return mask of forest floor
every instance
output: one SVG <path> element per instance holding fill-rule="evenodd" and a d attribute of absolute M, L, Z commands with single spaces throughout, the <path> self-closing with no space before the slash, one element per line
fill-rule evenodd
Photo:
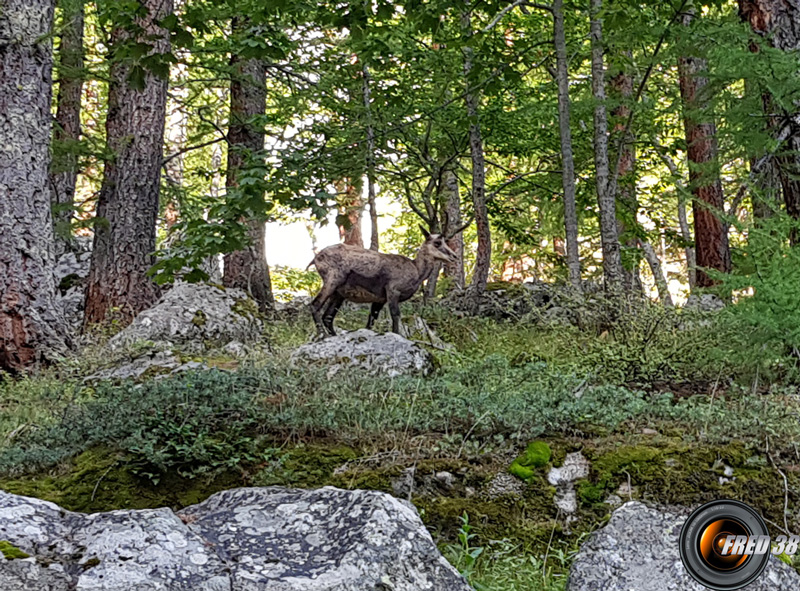
<path fill-rule="evenodd" d="M 112 383 L 84 379 L 106 363 L 103 347 L 89 346 L 80 357 L 27 379 L 0 382 L 0 490 L 48 499 L 68 509 L 82 511 L 190 505 L 222 489 L 240 486 L 342 487 L 382 490 L 411 500 L 444 553 L 480 591 L 563 590 L 571 559 L 584 539 L 609 518 L 614 500 L 639 499 L 661 504 L 689 506 L 717 498 L 740 498 L 761 510 L 771 526 L 796 531 L 800 472 L 800 402 L 795 385 L 749 369 L 736 354 L 736 341 L 711 319 L 688 321 L 677 313 L 654 310 L 602 330 L 458 317 L 438 305 L 404 310 L 421 314 L 450 349 L 431 348 L 437 368 L 431 377 L 381 378 L 296 367 L 289 361 L 292 350 L 312 337 L 314 327 L 305 313 L 266 323 L 265 346 L 237 359 L 218 351 L 203 355 L 183 353 L 183 359 L 203 362 L 212 369 Z M 578 450 L 591 462 L 590 474 L 576 483 L 577 510 L 567 517 L 555 504 L 556 489 L 547 481 L 548 469 Z M 533 440 L 546 443 L 551 454 L 523 480 L 508 473 L 510 465 Z M 337 323 L 342 331 L 362 327 L 366 320 L 366 310 L 344 310 Z"/>

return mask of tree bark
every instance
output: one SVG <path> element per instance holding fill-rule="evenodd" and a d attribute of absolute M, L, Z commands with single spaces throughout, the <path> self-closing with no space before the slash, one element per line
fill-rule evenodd
<path fill-rule="evenodd" d="M 142 89 L 134 88 L 129 81 L 132 65 L 125 60 L 112 63 L 106 128 L 108 149 L 114 155 L 105 164 L 104 178 L 98 200 L 94 243 L 86 297 L 85 326 L 108 321 L 111 310 L 124 323 L 130 322 L 138 313 L 152 305 L 159 298 L 159 290 L 147 274 L 154 261 L 166 108 L 168 80 L 146 71 Z M 143 31 L 136 42 L 150 44 L 155 55 L 169 52 L 169 33 L 157 24 L 174 10 L 172 0 L 143 0 L 142 5 L 148 14 L 136 20 Z M 130 34 L 121 28 L 112 32 L 112 50 L 129 40 Z"/>
<path fill-rule="evenodd" d="M 725 208 L 721 182 L 716 168 L 717 152 L 716 126 L 702 111 L 708 100 L 706 88 L 709 82 L 701 73 L 707 69 L 705 60 L 697 57 L 685 56 L 679 59 L 679 80 L 684 112 L 684 121 L 690 176 L 690 187 L 693 197 L 694 230 L 696 247 L 697 287 L 708 287 L 717 283 L 705 270 L 712 269 L 723 272 L 730 272 L 731 264 L 727 232 L 727 226 L 720 217 Z M 683 18 L 683 26 L 689 26 L 694 14 L 691 8 Z"/>
<path fill-rule="evenodd" d="M 463 289 L 465 285 L 465 277 L 463 257 L 464 247 L 462 232 L 453 233 L 462 225 L 458 179 L 454 172 L 446 168 L 442 173 L 442 181 L 439 187 L 439 202 L 443 204 L 444 214 L 444 222 L 440 231 L 446 237 L 453 235 L 446 239 L 446 243 L 457 255 L 457 261 L 442 264 L 437 262 L 426 284 L 424 295 L 427 301 L 435 296 L 439 273 L 443 270 L 445 276 L 451 279 L 456 289 Z"/>
<path fill-rule="evenodd" d="M 448 262 L 444 267 L 445 276 L 451 278 L 455 287 L 462 290 L 465 286 L 464 247 L 463 232 L 452 233 L 462 225 L 461 204 L 458 178 L 453 170 L 445 169 L 442 180 L 446 192 L 445 209 L 447 223 L 443 231 L 446 237 L 452 235 L 447 241 L 448 246 L 457 254 L 457 261 L 452 263 Z"/>
<path fill-rule="evenodd" d="M 81 124 L 80 120 L 84 61 L 83 36 L 84 32 L 84 1 L 67 0 L 62 2 L 64 22 L 59 51 L 59 70 L 57 104 L 52 147 L 53 160 L 51 164 L 50 183 L 53 204 L 55 212 L 54 219 L 56 235 L 56 248 L 60 252 L 68 248 L 71 242 L 71 224 L 74 217 L 74 201 L 79 165 L 76 149 L 81 137 Z"/>
<path fill-rule="evenodd" d="M 609 183 L 608 116 L 606 106 L 605 75 L 602 23 L 600 12 L 602 8 L 602 0 L 591 0 L 591 64 L 593 97 L 595 102 L 594 113 L 594 154 L 596 174 L 596 183 L 603 262 L 603 270 L 606 289 L 612 294 L 621 292 L 622 284 L 622 267 L 616 213 L 616 196 L 609 191 Z"/>
<path fill-rule="evenodd" d="M 359 179 L 343 179 L 335 183 L 338 191 L 339 215 L 336 222 L 339 228 L 340 241 L 345 244 L 361 247 L 364 247 L 362 227 L 364 204 L 361 192 L 361 183 Z"/>
<path fill-rule="evenodd" d="M 0 11 L 0 166 L 0 320 L 0 369 L 15 375 L 41 362 L 51 360 L 65 351 L 66 341 L 62 315 L 56 300 L 53 273 L 53 230 L 48 185 L 52 65 L 52 49 L 48 36 L 53 28 L 54 0 L 5 0 Z"/>
<path fill-rule="evenodd" d="M 258 59 L 244 60 L 234 54 L 231 59 L 234 72 L 231 82 L 231 100 L 228 139 L 228 160 L 227 183 L 229 190 L 238 187 L 239 173 L 255 160 L 262 158 L 264 147 L 264 135 L 259 123 L 254 123 L 253 118 L 264 115 L 266 111 L 266 75 L 264 64 Z M 225 255 L 223 283 L 226 287 L 240 288 L 248 292 L 258 304 L 262 312 L 269 312 L 275 307 L 265 249 L 265 233 L 266 221 L 262 213 L 252 212 L 250 219 L 246 220 L 249 241 L 245 248 Z M 246 20 L 233 19 L 233 30 L 239 30 L 247 25 Z M 263 200 L 263 193 L 251 197 Z M 261 188 L 246 188 L 261 192 Z"/>
<path fill-rule="evenodd" d="M 372 117 L 371 99 L 370 86 L 371 78 L 368 64 L 364 60 L 362 68 L 363 97 L 367 122 L 367 143 L 366 162 L 367 192 L 371 225 L 370 250 L 379 251 L 379 238 L 378 215 L 376 204 L 375 177 L 375 135 Z"/>
<path fill-rule="evenodd" d="M 556 76 L 558 88 L 558 103 L 559 123 L 562 163 L 562 183 L 564 194 L 564 208 L 567 261 L 570 281 L 575 289 L 581 290 L 581 267 L 578 248 L 578 227 L 574 165 L 570 120 L 569 82 L 563 4 L 563 0 L 554 0 L 552 5 L 554 24 L 554 42 L 556 54 Z"/>
<path fill-rule="evenodd" d="M 466 45 L 463 49 L 464 62 L 463 69 L 466 88 L 465 101 L 468 118 L 470 122 L 469 131 L 469 140 L 472 165 L 472 199 L 478 240 L 475 265 L 469 290 L 476 296 L 483 294 L 487 285 L 491 262 L 491 232 L 486 201 L 485 186 L 485 158 L 479 117 L 478 98 L 478 91 L 473 88 L 472 76 L 474 64 L 474 49 Z M 462 32 L 466 38 L 472 35 L 470 2 L 466 2 L 466 8 L 461 17 Z"/>
<path fill-rule="evenodd" d="M 617 224 L 619 241 L 626 246 L 621 254 L 623 275 L 623 286 L 627 293 L 641 292 L 642 288 L 639 270 L 640 257 L 638 240 L 635 235 L 631 235 L 631 229 L 636 226 L 639 206 L 636 192 L 635 171 L 636 158 L 635 139 L 631 131 L 625 131 L 631 108 L 628 103 L 633 96 L 633 76 L 623 68 L 611 78 L 610 85 L 616 99 L 620 103 L 611 111 L 615 141 L 621 151 L 617 175 L 619 180 L 617 184 Z M 631 54 L 627 52 L 629 59 Z"/>
<path fill-rule="evenodd" d="M 740 17 L 751 25 L 752 30 L 758 35 L 764 37 L 772 47 L 789 52 L 797 52 L 800 48 L 800 0 L 739 0 Z M 794 111 L 781 113 L 782 124 L 790 127 L 790 135 L 776 158 L 778 174 L 783 194 L 783 198 L 787 213 L 795 219 L 800 219 L 800 105 L 797 105 Z M 799 234 L 795 230 L 790 237 L 792 244 L 798 244 L 800 240 Z M 766 104 L 774 103 L 768 95 L 765 99 Z M 773 127 L 783 127 L 771 121 Z"/>

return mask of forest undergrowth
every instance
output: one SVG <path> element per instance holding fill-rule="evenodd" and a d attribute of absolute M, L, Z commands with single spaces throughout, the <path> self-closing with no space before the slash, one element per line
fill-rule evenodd
<path fill-rule="evenodd" d="M 513 322 L 459 316 L 438 304 L 406 307 L 406 318 L 419 314 L 448 347 L 432 347 L 436 368 L 431 376 L 385 378 L 299 367 L 290 361 L 291 350 L 311 338 L 313 326 L 307 317 L 285 315 L 267 323 L 263 345 L 237 359 L 215 350 L 204 355 L 180 353 L 185 360 L 204 361 L 210 369 L 124 381 L 86 380 L 109 361 L 100 343 L 87 347 L 81 356 L 24 379 L 6 379 L 0 388 L 0 488 L 49 499 L 75 510 L 93 511 L 124 507 L 180 506 L 197 502 L 218 490 L 240 485 L 335 486 L 376 489 L 400 495 L 397 484 L 406 468 L 415 467 L 415 489 L 407 492 L 445 554 L 479 590 L 550 590 L 563 588 L 570 560 L 587 534 L 607 520 L 612 508 L 605 501 L 630 479 L 629 497 L 653 502 L 689 505 L 720 496 L 754 497 L 772 523 L 791 529 L 799 525 L 783 506 L 793 507 L 800 484 L 798 397 L 791 349 L 768 347 L 744 355 L 736 322 L 724 314 L 694 314 L 648 306 L 608 327 L 547 326 L 525 319 Z M 590 477 L 576 484 L 581 507 L 569 528 L 553 504 L 554 491 L 546 481 L 546 470 L 572 451 L 580 451 L 593 463 Z M 532 440 L 546 442 L 553 457 L 520 485 L 518 496 L 486 496 L 483 492 Z M 365 310 L 347 309 L 339 318 L 340 329 L 358 329 L 366 319 Z M 456 484 L 445 489 L 431 478 L 444 470 L 454 475 Z M 721 482 L 726 467 L 736 470 L 732 483 Z M 141 354 L 150 345 L 139 343 L 132 354 Z"/>

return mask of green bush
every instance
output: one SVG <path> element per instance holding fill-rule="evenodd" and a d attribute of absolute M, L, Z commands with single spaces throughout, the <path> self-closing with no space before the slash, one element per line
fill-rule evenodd
<path fill-rule="evenodd" d="M 725 291 L 735 294 L 736 303 L 726 309 L 723 319 L 727 322 L 728 342 L 722 353 L 733 361 L 748 378 L 775 381 L 780 380 L 797 383 L 800 378 L 798 363 L 800 359 L 800 260 L 800 249 L 790 246 L 786 237 L 797 224 L 784 216 L 777 216 L 760 227 L 750 229 L 748 243 L 738 255 L 734 273 L 727 275 L 717 275 Z"/>
<path fill-rule="evenodd" d="M 321 289 L 322 281 L 318 273 L 313 268 L 304 270 L 291 267 L 281 266 L 275 266 L 270 268 L 270 276 L 273 288 L 276 292 L 276 296 L 280 297 L 282 292 L 299 292 L 314 296 Z"/>

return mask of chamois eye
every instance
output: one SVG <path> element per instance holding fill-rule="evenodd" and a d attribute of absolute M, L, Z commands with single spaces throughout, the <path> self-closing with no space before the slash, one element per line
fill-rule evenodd
<path fill-rule="evenodd" d="M 434 244 L 436 247 L 440 247 L 442 244 L 441 240 L 436 240 Z"/>

